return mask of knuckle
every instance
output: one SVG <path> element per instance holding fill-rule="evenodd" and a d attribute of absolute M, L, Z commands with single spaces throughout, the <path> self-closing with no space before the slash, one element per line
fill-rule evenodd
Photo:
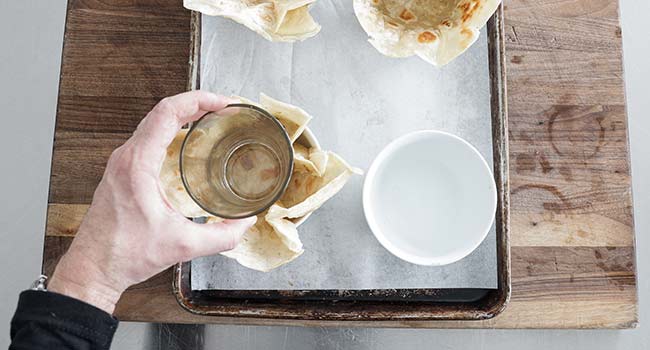
<path fill-rule="evenodd" d="M 136 191 L 140 189 L 148 188 L 151 182 L 151 180 L 148 175 L 147 168 L 143 166 L 141 161 L 133 150 L 124 148 L 122 145 L 120 148 L 116 149 L 110 157 L 107 166 L 107 171 L 111 178 L 119 183 L 126 188 Z"/>
<path fill-rule="evenodd" d="M 157 104 L 151 112 L 145 119 L 146 119 L 142 124 L 141 133 L 147 134 L 153 132 L 153 130 L 157 130 L 171 128 L 177 128 L 179 119 L 175 105 L 169 97 L 166 97 Z"/>
<path fill-rule="evenodd" d="M 166 97 L 161 100 L 158 103 L 154 108 L 156 110 L 166 112 L 171 112 L 174 110 L 174 106 L 172 102 L 170 97 Z"/>
<path fill-rule="evenodd" d="M 176 109 L 175 105 L 170 97 L 166 97 L 161 100 L 154 108 L 152 111 L 153 112 L 151 116 L 155 123 L 165 123 L 166 120 L 172 119 L 172 120 L 176 119 Z M 168 118 L 172 115 L 174 118 Z"/>
<path fill-rule="evenodd" d="M 123 147 L 125 146 L 120 146 L 113 150 L 109 157 L 107 165 L 109 166 L 113 165 L 117 162 L 118 162 L 121 157 L 123 153 Z"/>

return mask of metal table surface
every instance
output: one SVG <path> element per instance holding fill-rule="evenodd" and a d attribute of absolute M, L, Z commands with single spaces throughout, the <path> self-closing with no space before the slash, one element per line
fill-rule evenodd
<path fill-rule="evenodd" d="M 5 164 L 12 164 L 12 171 L 0 172 L 0 181 L 3 185 L 3 199 L 0 203 L 0 229 L 4 244 L 0 245 L 1 256 L 5 265 L 10 263 L 11 269 L 3 269 L 0 290 L 3 301 L 0 314 L 6 326 L 13 312 L 19 291 L 24 289 L 39 274 L 48 182 L 48 175 L 56 99 L 60 53 L 66 1 L 26 1 L 19 2 L 1 2 L 0 7 L 0 44 L 4 49 L 0 53 L 0 104 L 5 116 L 5 130 L 12 130 L 0 140 L 0 155 Z M 506 331 L 484 330 L 412 330 L 233 326 L 157 325 L 134 323 L 121 323 L 114 342 L 113 349 L 257 349 L 369 349 L 464 348 L 499 349 L 508 348 L 641 349 L 650 346 L 650 334 L 645 327 L 622 331 L 570 331 L 542 330 Z M 626 72 L 628 77 L 627 90 L 633 165 L 636 221 L 637 232 L 646 233 L 650 228 L 650 143 L 650 120 L 644 117 L 650 107 L 647 93 L 650 70 L 644 63 L 650 55 L 646 35 L 644 14 L 650 12 L 650 3 L 623 1 L 622 6 Z M 650 285 L 645 277 L 650 271 L 650 242 L 647 235 L 641 234 L 637 238 L 638 255 L 639 291 L 641 298 L 641 323 L 645 322 L 650 311 L 647 301 Z M 5 346 L 10 340 L 6 330 L 0 338 Z M 39 26 L 26 26 L 20 31 L 14 31 L 24 23 L 39 23 Z"/>

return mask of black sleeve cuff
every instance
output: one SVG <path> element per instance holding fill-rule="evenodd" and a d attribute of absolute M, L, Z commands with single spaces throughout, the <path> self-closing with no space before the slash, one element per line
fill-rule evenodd
<path fill-rule="evenodd" d="M 24 327 L 37 324 L 39 328 L 44 328 L 57 333 L 66 333 L 71 336 L 78 337 L 91 344 L 95 344 L 97 348 L 108 349 L 118 324 L 118 320 L 99 308 L 78 300 L 58 293 L 28 290 L 21 293 L 16 312 L 12 321 L 12 339 L 16 331 Z"/>

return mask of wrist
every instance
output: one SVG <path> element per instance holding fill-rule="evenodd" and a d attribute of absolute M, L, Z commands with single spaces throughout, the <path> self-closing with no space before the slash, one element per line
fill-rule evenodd
<path fill-rule="evenodd" d="M 50 280 L 48 284 L 48 291 L 57 293 L 72 297 L 103 310 L 111 315 L 124 289 L 116 286 L 106 280 L 102 273 L 95 268 L 83 262 L 83 260 L 76 257 L 71 257 L 68 253 L 63 256 Z"/>

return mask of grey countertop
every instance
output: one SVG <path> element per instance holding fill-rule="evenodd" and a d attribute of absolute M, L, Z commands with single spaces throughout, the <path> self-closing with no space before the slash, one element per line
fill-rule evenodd
<path fill-rule="evenodd" d="M 650 285 L 646 277 L 650 271 L 650 194 L 650 119 L 646 116 L 650 108 L 650 68 L 647 64 L 650 52 L 645 14 L 650 13 L 650 1 L 622 0 L 621 7 L 633 179 L 640 304 L 640 325 L 638 329 L 620 331 L 520 330 L 414 330 L 280 327 L 199 325 L 156 325 L 136 323 L 121 323 L 113 345 L 113 349 L 181 349 L 190 348 L 223 349 L 416 349 L 424 348 L 459 349 L 535 349 L 560 348 L 583 349 L 646 349 L 650 347 L 650 333 L 645 325 L 650 315 L 647 297 L 650 293 Z M 0 149 L 3 170 L 0 174 L 2 189 L 0 205 L 0 254 L 4 266 L 0 273 L 3 282 L 0 286 L 0 318 L 6 329 L 0 336 L 0 347 L 9 343 L 9 321 L 15 308 L 18 293 L 31 283 L 40 271 L 51 153 L 66 0 L 35 1 L 0 1 L 0 109 L 4 120 Z"/>

